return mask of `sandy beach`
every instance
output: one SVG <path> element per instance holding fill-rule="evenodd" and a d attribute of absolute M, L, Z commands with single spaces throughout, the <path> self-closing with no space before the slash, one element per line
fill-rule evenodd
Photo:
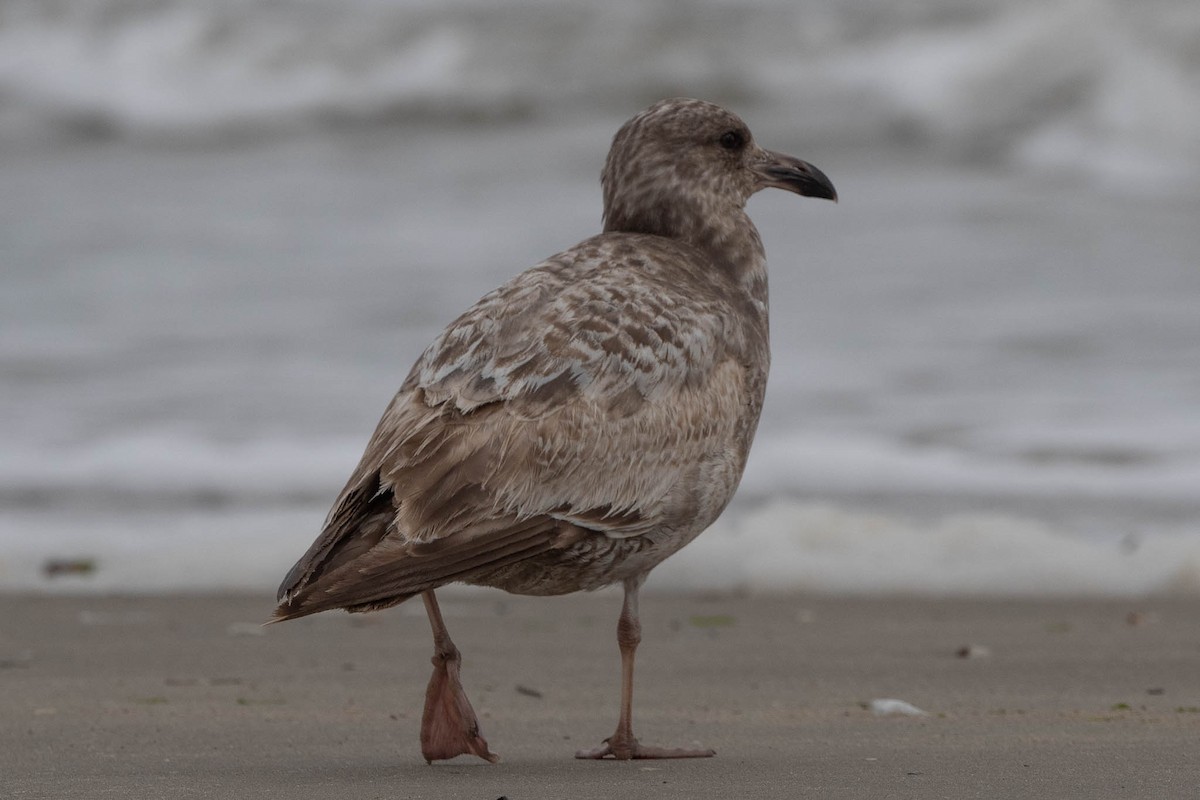
<path fill-rule="evenodd" d="M 638 736 L 651 743 L 702 743 L 718 750 L 715 759 L 670 762 L 584 763 L 571 755 L 610 734 L 616 716 L 618 672 L 613 630 L 619 599 L 611 594 L 538 600 L 480 592 L 446 595 L 443 611 L 465 658 L 464 679 L 493 748 L 504 760 L 494 767 L 468 758 L 427 766 L 420 757 L 417 736 L 429 652 L 427 627 L 418 603 L 367 616 L 327 614 L 269 628 L 258 627 L 273 605 L 267 596 L 96 598 L 13 596 L 0 598 L 0 780 L 5 798 L 381 798 L 886 797 L 1191 798 L 1200 780 L 1200 602 L 1194 599 L 1106 600 L 1005 600 L 647 595 L 635 712 Z M 903 699 L 929 715 L 879 717 L 865 706 L 880 698 Z"/>

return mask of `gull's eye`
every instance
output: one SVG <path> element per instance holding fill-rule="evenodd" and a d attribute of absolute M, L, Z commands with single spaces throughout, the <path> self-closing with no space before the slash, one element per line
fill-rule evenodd
<path fill-rule="evenodd" d="M 730 130 L 720 136 L 719 143 L 722 148 L 729 150 L 738 150 L 745 144 L 745 140 L 741 132 L 734 130 Z"/>

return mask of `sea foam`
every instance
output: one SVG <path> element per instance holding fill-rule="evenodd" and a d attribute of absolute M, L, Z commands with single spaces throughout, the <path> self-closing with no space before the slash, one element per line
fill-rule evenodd
<path fill-rule="evenodd" d="M 949 515 L 924 524 L 900 515 L 865 511 L 824 503 L 777 500 L 751 512 L 730 514 L 651 574 L 649 589 L 694 592 L 811 592 L 841 594 L 880 594 L 1024 596 L 1136 596 L 1167 593 L 1200 594 L 1200 537 L 1162 534 L 1119 540 L 1090 539 L 1036 520 L 996 514 Z M 184 514 L 158 511 L 129 515 L 95 513 L 48 516 L 34 512 L 0 513 L 0 590 L 64 593 L 116 593 L 242 591 L 269 594 L 319 531 L 325 508 L 314 504 L 285 509 L 222 509 Z M 47 575 L 44 568 L 50 560 L 86 562 L 83 574 Z"/>
<path fill-rule="evenodd" d="M 1098 0 L 993 5 L 927 0 L 892 7 L 875 3 L 822 4 L 771 0 L 725 8 L 713 4 L 679 24 L 675 3 L 619 0 L 601 5 L 510 0 L 488 6 L 464 0 L 441 3 L 320 0 L 298 4 L 248 4 L 235 0 L 180 1 L 98 0 L 85 4 L 43 2 L 14 9 L 0 26 L 0 86 L 6 98 L 0 128 L 43 137 L 48 130 L 73 134 L 180 140 L 275 134 L 331 126 L 436 120 L 469 125 L 511 117 L 554 117 L 631 112 L 628 99 L 679 91 L 728 102 L 798 133 L 809 144 L 915 144 L 962 159 L 1079 171 L 1122 183 L 1179 180 L 1200 171 L 1200 101 L 1194 43 L 1200 31 L 1200 6 L 1185 0 L 1156 0 L 1134 6 Z"/>

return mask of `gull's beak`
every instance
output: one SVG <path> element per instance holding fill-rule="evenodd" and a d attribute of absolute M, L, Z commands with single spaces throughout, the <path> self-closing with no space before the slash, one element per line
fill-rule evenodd
<path fill-rule="evenodd" d="M 809 163 L 791 156 L 763 149 L 762 158 L 752 167 L 762 182 L 760 186 L 780 188 L 805 196 L 821 198 L 837 201 L 837 192 L 829 178 L 817 168 Z"/>

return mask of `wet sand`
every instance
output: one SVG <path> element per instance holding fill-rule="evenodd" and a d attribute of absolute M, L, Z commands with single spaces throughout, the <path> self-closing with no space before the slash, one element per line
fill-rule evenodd
<path fill-rule="evenodd" d="M 258 624 L 273 607 L 268 596 L 231 595 L 124 598 L 0 596 L 0 795 L 6 798 L 529 798 L 732 798 L 753 797 L 886 798 L 1194 798 L 1200 782 L 1200 599 L 1094 600 L 996 600 L 886 598 L 645 596 L 635 704 L 635 731 L 649 743 L 700 743 L 718 750 L 714 759 L 667 762 L 583 762 L 571 755 L 610 734 L 616 718 L 619 673 L 614 631 L 620 598 L 612 593 L 538 600 L 482 592 L 445 595 L 443 611 L 465 659 L 464 679 L 491 746 L 504 760 L 494 767 L 466 757 L 428 767 L 419 755 L 418 728 L 431 644 L 420 604 L 366 616 L 327 614 L 262 629 Z M 901 698 L 929 715 L 879 717 L 863 706 L 876 698 Z M 980 654 L 965 658 L 956 652 L 973 644 Z"/>

